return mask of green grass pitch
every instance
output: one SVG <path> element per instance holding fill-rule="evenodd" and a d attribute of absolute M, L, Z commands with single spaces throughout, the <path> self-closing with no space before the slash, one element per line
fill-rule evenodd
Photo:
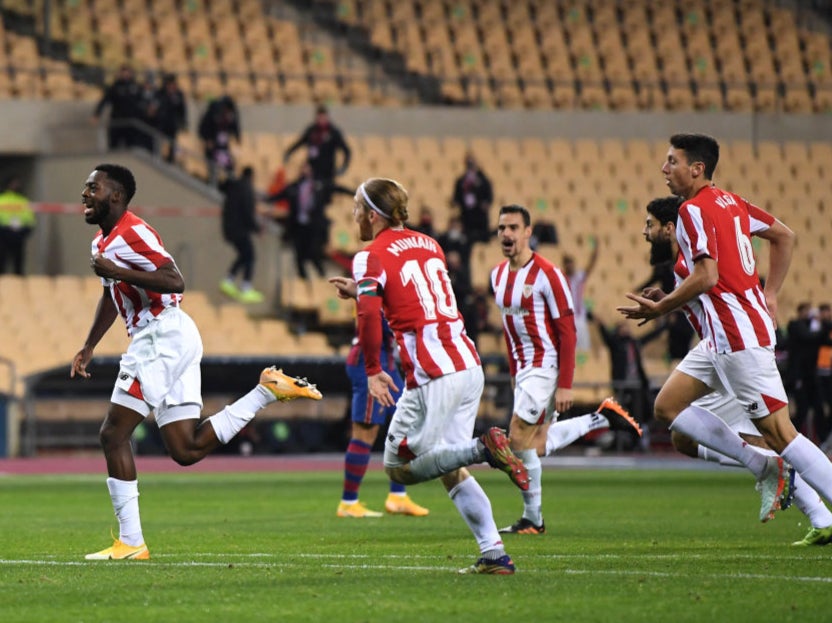
<path fill-rule="evenodd" d="M 391 622 L 594 621 L 602 622 L 771 621 L 819 622 L 832 620 L 832 547 L 795 548 L 789 545 L 808 531 L 808 520 L 794 507 L 763 526 L 757 520 L 759 499 L 749 475 L 738 471 L 581 470 L 548 468 L 544 472 L 544 511 L 548 532 L 545 536 L 508 536 L 505 543 L 519 570 L 514 576 L 458 576 L 456 570 L 475 561 L 478 548 L 438 481 L 409 488 L 414 499 L 432 510 L 426 518 L 391 517 L 363 520 L 335 518 L 341 483 L 341 472 L 204 474 L 186 472 L 140 476 L 143 528 L 153 559 L 146 562 L 86 562 L 82 555 L 109 545 L 109 529 L 117 530 L 103 476 L 0 476 L 0 618 L 4 623 L 60 621 L 221 622 L 298 621 L 343 623 L 367 621 Z M 521 497 L 502 474 L 479 468 L 473 472 L 489 494 L 498 526 L 513 522 L 521 511 Z M 388 485 L 380 471 L 369 472 L 360 497 L 370 508 L 381 509 Z"/>

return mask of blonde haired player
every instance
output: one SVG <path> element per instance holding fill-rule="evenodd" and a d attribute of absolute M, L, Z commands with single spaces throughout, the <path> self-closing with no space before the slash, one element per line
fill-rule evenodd
<path fill-rule="evenodd" d="M 526 468 L 512 452 L 504 432 L 494 427 L 479 439 L 471 438 L 485 379 L 475 346 L 466 334 L 449 279 L 444 254 L 435 239 L 403 226 L 407 220 L 407 192 L 397 181 L 374 177 L 362 183 L 355 195 L 354 216 L 362 240 L 370 243 L 353 259 L 353 279 L 339 277 L 331 280 L 342 297 L 357 297 L 359 342 L 363 351 L 370 395 L 383 406 L 396 405 L 385 444 L 384 465 L 389 478 L 405 485 L 439 478 L 477 541 L 481 555 L 475 564 L 459 572 L 485 574 L 514 574 L 515 566 L 505 550 L 492 515 L 490 500 L 465 466 L 485 461 L 507 473 L 520 489 L 528 488 Z M 380 364 L 382 308 L 398 343 L 406 387 L 396 404 L 390 391 L 397 389 Z"/>

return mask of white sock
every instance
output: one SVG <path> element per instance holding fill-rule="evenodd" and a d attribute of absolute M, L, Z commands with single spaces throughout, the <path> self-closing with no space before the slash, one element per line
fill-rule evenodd
<path fill-rule="evenodd" d="M 803 435 L 799 434 L 779 455 L 791 464 L 800 475 L 805 482 L 828 502 L 832 502 L 832 464 L 823 452 Z"/>
<path fill-rule="evenodd" d="M 208 422 L 213 426 L 217 437 L 223 444 L 227 444 L 254 417 L 256 412 L 276 400 L 273 394 L 263 386 L 259 385 L 248 393 L 218 413 L 207 418 Z"/>
<path fill-rule="evenodd" d="M 515 452 L 516 456 L 522 460 L 527 470 L 529 479 L 529 487 L 527 491 L 522 491 L 522 495 L 524 502 L 524 508 L 522 516 L 538 526 L 542 523 L 542 485 L 541 481 L 542 471 L 542 467 L 540 459 L 535 449 L 529 449 Z"/>
<path fill-rule="evenodd" d="M 422 482 L 433 479 L 460 468 L 482 461 L 482 451 L 479 447 L 479 439 L 473 439 L 466 444 L 438 446 L 410 461 L 409 465 L 410 473 L 416 478 L 416 482 Z"/>
<path fill-rule="evenodd" d="M 553 423 L 548 430 L 545 451 L 546 457 L 560 449 L 569 445 L 590 431 L 609 427 L 609 423 L 606 417 L 598 413 L 590 413 L 584 415 Z"/>
<path fill-rule="evenodd" d="M 470 476 L 449 491 L 449 496 L 471 531 L 474 535 L 481 553 L 495 559 L 505 555 L 505 550 L 493 518 L 490 500 L 474 477 Z"/>
<path fill-rule="evenodd" d="M 832 514 L 816 491 L 809 486 L 798 473 L 795 473 L 794 490 L 794 505 L 807 516 L 813 528 L 826 528 L 832 525 Z"/>
<path fill-rule="evenodd" d="M 139 494 L 137 480 L 125 481 L 108 477 L 106 481 L 115 513 L 119 523 L 119 540 L 128 545 L 135 547 L 144 543 L 141 525 L 138 501 Z"/>
<path fill-rule="evenodd" d="M 701 444 L 697 446 L 697 452 L 700 459 L 710 462 L 717 463 L 724 466 L 737 467 L 744 468 L 744 465 L 739 462 L 716 451 L 707 448 Z"/>
<path fill-rule="evenodd" d="M 725 422 L 709 411 L 696 405 L 691 405 L 681 411 L 669 427 L 673 431 L 677 431 L 684 434 L 710 449 L 714 450 L 739 462 L 747 468 L 759 479 L 765 469 L 767 457 L 760 453 L 736 434 Z"/>

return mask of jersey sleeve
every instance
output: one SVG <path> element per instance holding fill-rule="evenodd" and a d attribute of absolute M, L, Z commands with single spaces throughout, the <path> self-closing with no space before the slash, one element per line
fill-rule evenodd
<path fill-rule="evenodd" d="M 690 256 L 694 261 L 706 256 L 718 261 L 717 242 L 714 226 L 706 211 L 694 204 L 687 202 L 680 207 L 678 216 L 677 227 L 681 229 L 683 233 L 679 240 L 680 244 L 686 244 L 689 248 Z"/>
<path fill-rule="evenodd" d="M 549 313 L 552 318 L 560 318 L 574 314 L 574 306 L 569 285 L 565 277 L 561 271 L 554 267 L 545 269 L 546 281 L 548 285 L 545 299 L 549 308 Z"/>
<path fill-rule="evenodd" d="M 776 221 L 775 217 L 761 208 L 747 201 L 745 204 L 748 210 L 750 223 L 749 224 L 751 236 L 767 230 Z"/>
<path fill-rule="evenodd" d="M 116 250 L 117 258 L 131 267 L 138 270 L 153 271 L 173 261 L 172 256 L 166 251 L 158 234 L 146 225 L 142 224 L 137 224 L 124 233 L 125 245 Z"/>

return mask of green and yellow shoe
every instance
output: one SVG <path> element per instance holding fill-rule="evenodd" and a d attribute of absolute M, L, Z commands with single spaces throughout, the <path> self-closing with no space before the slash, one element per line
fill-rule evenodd
<path fill-rule="evenodd" d="M 811 528 L 803 539 L 792 543 L 793 546 L 810 546 L 814 545 L 821 546 L 829 544 L 832 540 L 832 526 L 824 528 Z"/>

